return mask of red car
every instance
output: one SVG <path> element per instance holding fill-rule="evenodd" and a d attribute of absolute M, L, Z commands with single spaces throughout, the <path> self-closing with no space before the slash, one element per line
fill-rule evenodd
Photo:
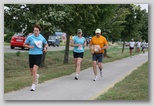
<path fill-rule="evenodd" d="M 20 48 L 24 49 L 23 44 L 24 43 L 27 36 L 23 36 L 25 35 L 22 33 L 17 33 L 19 34 L 14 34 L 11 39 L 10 44 L 10 48 L 13 49 L 16 47 L 22 47 Z M 30 34 L 29 33 L 29 35 L 30 35 Z"/>

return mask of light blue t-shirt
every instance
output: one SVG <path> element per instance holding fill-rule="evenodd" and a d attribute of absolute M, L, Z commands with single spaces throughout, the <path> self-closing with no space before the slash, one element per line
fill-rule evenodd
<path fill-rule="evenodd" d="M 43 44 L 46 44 L 47 42 L 45 38 L 40 34 L 37 36 L 36 37 L 33 33 L 32 35 L 28 36 L 26 40 L 25 39 L 25 43 L 31 45 L 29 46 L 34 46 L 34 48 L 29 50 L 29 54 L 32 55 L 34 55 L 43 54 L 42 50 Z"/>
<path fill-rule="evenodd" d="M 73 41 L 74 39 L 74 44 L 81 44 L 81 46 L 80 47 L 76 46 L 74 48 L 74 52 L 79 53 L 84 52 L 84 43 L 86 39 L 84 37 L 80 38 L 78 36 L 74 36 Z"/>

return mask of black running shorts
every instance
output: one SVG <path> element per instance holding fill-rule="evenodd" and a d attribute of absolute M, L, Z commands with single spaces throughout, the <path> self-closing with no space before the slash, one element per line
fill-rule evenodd
<path fill-rule="evenodd" d="M 42 57 L 42 53 L 41 55 L 29 55 L 29 67 L 32 68 L 33 68 L 34 65 L 40 66 Z"/>
<path fill-rule="evenodd" d="M 130 47 L 130 50 L 134 49 L 134 47 Z"/>
<path fill-rule="evenodd" d="M 73 52 L 73 57 L 76 58 L 83 58 L 84 54 L 84 52 L 79 53 Z"/>
<path fill-rule="evenodd" d="M 92 56 L 92 61 L 96 61 L 101 62 L 103 61 L 104 54 L 100 53 L 94 53 Z"/>

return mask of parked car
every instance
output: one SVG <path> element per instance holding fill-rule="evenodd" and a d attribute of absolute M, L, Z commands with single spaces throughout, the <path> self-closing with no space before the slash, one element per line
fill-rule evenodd
<path fill-rule="evenodd" d="M 26 36 L 25 37 L 23 33 L 16 33 L 18 34 L 14 34 L 11 39 L 10 44 L 10 48 L 13 49 L 16 47 L 22 47 L 20 48 L 24 49 L 23 44 L 25 42 Z"/>
<path fill-rule="evenodd" d="M 57 36 L 49 36 L 48 41 L 48 45 L 51 46 L 52 44 L 53 47 L 58 46 L 59 47 L 60 42 Z"/>

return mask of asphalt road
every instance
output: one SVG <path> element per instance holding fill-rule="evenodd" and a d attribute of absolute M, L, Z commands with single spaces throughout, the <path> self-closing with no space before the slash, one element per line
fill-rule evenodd
<path fill-rule="evenodd" d="M 92 100 L 96 98 L 101 94 L 105 93 L 108 89 L 114 86 L 114 84 L 115 84 L 123 79 L 128 75 L 135 69 L 140 66 L 144 63 L 148 61 L 148 53 L 144 53 L 146 54 L 141 54 L 134 56 L 131 59 L 130 57 L 119 60 L 116 61 L 103 64 L 104 68 L 103 70 L 104 74 L 104 76 L 103 77 L 99 77 L 99 80 L 95 82 L 93 81 L 94 75 L 91 67 L 80 72 L 79 80 L 76 80 L 74 79 L 75 73 L 74 73 L 70 75 L 54 79 L 53 79 L 37 85 L 36 87 L 36 91 L 32 92 L 30 91 L 31 83 L 30 86 L 17 91 L 15 91 L 8 93 L 4 94 L 4 99 L 7 100 Z"/>
<path fill-rule="evenodd" d="M 28 52 L 28 49 L 26 49 L 22 50 L 21 48 L 17 47 L 14 48 L 16 49 L 10 49 L 10 46 L 4 46 L 4 53 L 16 52 L 19 51 L 24 52 Z M 48 51 L 54 51 L 65 50 L 65 46 L 61 46 L 57 47 L 49 46 L 48 49 Z M 70 50 L 73 50 L 73 47 L 70 47 Z M 84 49 L 88 49 L 88 45 L 87 47 Z"/>

